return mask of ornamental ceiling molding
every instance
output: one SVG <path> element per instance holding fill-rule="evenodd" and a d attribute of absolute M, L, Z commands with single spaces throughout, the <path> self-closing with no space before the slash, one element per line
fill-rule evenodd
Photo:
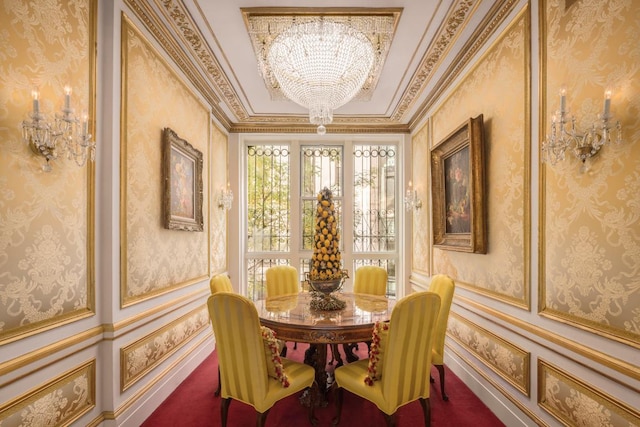
<path fill-rule="evenodd" d="M 451 8 L 443 26 L 441 26 L 437 34 L 434 38 L 435 42 L 430 46 L 416 72 L 413 76 L 396 109 L 391 116 L 392 121 L 400 121 L 405 114 L 415 103 L 417 98 L 423 91 L 426 84 L 439 63 L 446 55 L 450 48 L 458 38 L 461 32 L 465 29 L 468 22 L 480 1 L 478 0 L 458 0 L 458 2 Z"/>
<path fill-rule="evenodd" d="M 451 63 L 451 66 L 443 73 L 443 77 L 437 82 L 427 101 L 419 109 L 409 123 L 409 128 L 413 130 L 417 123 L 421 122 L 427 112 L 435 103 L 448 87 L 450 87 L 480 50 L 494 34 L 498 27 L 502 24 L 518 3 L 518 0 L 502 0 L 502 2 L 495 4 L 470 38 L 461 51 Z M 528 9 L 528 6 L 524 6 L 522 13 Z"/>

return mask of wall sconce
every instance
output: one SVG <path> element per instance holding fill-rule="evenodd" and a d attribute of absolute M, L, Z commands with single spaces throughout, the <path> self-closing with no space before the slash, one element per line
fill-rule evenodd
<path fill-rule="evenodd" d="M 409 180 L 408 188 L 404 198 L 405 208 L 408 212 L 415 208 L 416 211 L 422 207 L 422 202 L 417 196 L 417 191 L 414 189 L 412 189 L 412 184 Z"/>
<path fill-rule="evenodd" d="M 226 189 L 224 188 L 220 190 L 220 193 L 218 197 L 218 206 L 219 208 L 227 211 L 231 209 L 232 204 L 233 200 L 233 194 L 228 185 Z"/>
<path fill-rule="evenodd" d="M 32 92 L 33 100 L 33 111 L 29 114 L 30 120 L 22 121 L 23 139 L 33 152 L 44 157 L 46 161 L 42 168 L 46 172 L 52 171 L 50 161 L 58 158 L 59 154 L 66 153 L 68 159 L 74 159 L 78 166 L 84 166 L 88 158 L 93 162 L 95 158 L 95 142 L 91 141 L 92 135 L 88 133 L 88 114 L 83 111 L 81 120 L 77 119 L 71 106 L 71 87 L 65 87 L 64 105 L 61 114 L 55 114 L 54 122 L 48 122 L 39 107 L 39 93 L 36 89 Z"/>
<path fill-rule="evenodd" d="M 616 127 L 615 143 L 622 143 L 622 128 L 619 121 L 613 123 L 613 117 L 610 113 L 611 97 L 612 93 L 610 89 L 605 90 L 603 112 L 589 130 L 583 131 L 576 129 L 576 118 L 570 115 L 566 108 L 566 88 L 562 87 L 560 91 L 560 109 L 552 115 L 551 135 L 547 136 L 542 146 L 543 161 L 553 165 L 565 159 L 565 151 L 570 149 L 576 158 L 582 161 L 581 172 L 588 169 L 587 160 L 596 155 L 605 143 L 610 143 L 612 138 L 612 124 Z"/>

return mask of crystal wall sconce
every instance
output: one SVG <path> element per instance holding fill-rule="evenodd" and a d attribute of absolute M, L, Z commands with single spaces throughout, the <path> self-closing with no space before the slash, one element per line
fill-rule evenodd
<path fill-rule="evenodd" d="M 562 87 L 560 91 L 560 109 L 555 112 L 552 117 L 551 134 L 547 136 L 542 146 L 542 161 L 553 165 L 565 159 L 565 153 L 568 149 L 574 156 L 582 162 L 581 170 L 585 171 L 588 167 L 587 161 L 598 153 L 604 144 L 610 144 L 612 139 L 617 143 L 622 143 L 622 128 L 619 121 L 613 122 L 613 117 L 610 112 L 611 100 L 612 93 L 610 89 L 605 90 L 603 111 L 589 129 L 581 130 L 576 127 L 576 117 L 569 114 L 566 108 L 566 88 Z"/>
<path fill-rule="evenodd" d="M 418 198 L 416 190 L 412 188 L 412 184 L 409 180 L 408 188 L 405 195 L 404 199 L 405 209 L 410 212 L 412 209 L 419 210 L 422 206 L 422 201 Z"/>
<path fill-rule="evenodd" d="M 88 133 L 88 116 L 86 112 L 82 113 L 81 120 L 74 115 L 74 110 L 71 106 L 71 87 L 65 87 L 64 106 L 60 114 L 56 114 L 52 122 L 48 121 L 40 109 L 40 93 L 36 90 L 32 91 L 33 101 L 33 109 L 29 116 L 29 120 L 22 121 L 22 132 L 23 140 L 31 149 L 34 153 L 45 158 L 46 162 L 42 168 L 46 173 L 52 170 L 50 162 L 65 154 L 68 159 L 74 159 L 77 165 L 83 167 L 87 160 L 95 161 L 95 144 L 92 140 L 92 135 Z"/>
<path fill-rule="evenodd" d="M 227 189 L 221 189 L 218 198 L 218 207 L 226 211 L 230 210 L 232 205 L 233 199 L 233 194 L 229 187 L 225 188 Z"/>

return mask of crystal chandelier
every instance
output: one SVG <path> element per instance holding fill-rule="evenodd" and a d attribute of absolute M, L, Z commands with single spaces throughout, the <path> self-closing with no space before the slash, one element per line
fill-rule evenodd
<path fill-rule="evenodd" d="M 61 113 L 55 115 L 53 122 L 47 121 L 45 115 L 40 111 L 39 94 L 37 90 L 32 91 L 33 101 L 33 110 L 29 115 L 30 119 L 22 122 L 23 139 L 33 152 L 44 157 L 46 161 L 42 168 L 46 172 L 50 172 L 52 168 L 49 161 L 57 159 L 60 154 L 66 154 L 68 159 L 74 159 L 78 166 L 83 166 L 89 158 L 93 162 L 95 158 L 95 144 L 92 140 L 92 135 L 88 133 L 88 116 L 86 112 L 82 113 L 81 119 L 77 119 L 71 106 L 71 88 L 65 86 L 64 106 Z"/>
<path fill-rule="evenodd" d="M 317 20 L 296 24 L 279 34 L 273 41 L 267 54 L 267 62 L 286 97 L 309 110 L 310 123 L 318 125 L 317 132 L 322 135 L 326 132 L 326 125 L 333 121 L 333 111 L 353 99 L 363 86 L 373 66 L 375 57 L 374 49 L 368 38 L 361 32 L 346 24 L 321 18 Z"/>

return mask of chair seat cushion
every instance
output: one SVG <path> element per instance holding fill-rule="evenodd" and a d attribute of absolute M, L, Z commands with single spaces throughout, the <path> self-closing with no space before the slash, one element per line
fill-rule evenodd
<path fill-rule="evenodd" d="M 263 340 L 264 348 L 267 364 L 267 370 L 269 377 L 273 378 L 279 381 L 282 387 L 289 387 L 289 380 L 284 368 L 280 354 L 283 348 L 284 344 L 282 341 L 276 339 L 274 331 L 267 327 L 261 326 L 261 332 Z"/>
<path fill-rule="evenodd" d="M 315 378 L 315 372 L 314 368 L 308 365 L 282 358 L 282 363 L 284 370 L 286 370 L 289 383 L 289 387 L 283 387 L 279 381 L 273 378 L 269 378 L 267 392 L 264 401 L 253 405 L 258 412 L 264 412 L 270 408 L 278 401 L 288 396 L 313 385 Z"/>
<path fill-rule="evenodd" d="M 374 382 L 382 377 L 382 370 L 384 353 L 387 345 L 388 333 L 389 326 L 388 322 L 376 322 L 373 329 L 371 347 L 370 347 L 368 363 L 367 375 L 364 379 L 364 381 L 367 385 L 372 386 Z"/>
<path fill-rule="evenodd" d="M 383 411 L 387 410 L 387 405 L 384 399 L 382 391 L 382 382 L 376 381 L 369 385 L 365 384 L 365 379 L 368 378 L 368 360 L 362 360 L 346 364 L 340 367 L 335 370 L 335 378 L 337 385 L 365 399 L 372 401 L 377 407 Z"/>

